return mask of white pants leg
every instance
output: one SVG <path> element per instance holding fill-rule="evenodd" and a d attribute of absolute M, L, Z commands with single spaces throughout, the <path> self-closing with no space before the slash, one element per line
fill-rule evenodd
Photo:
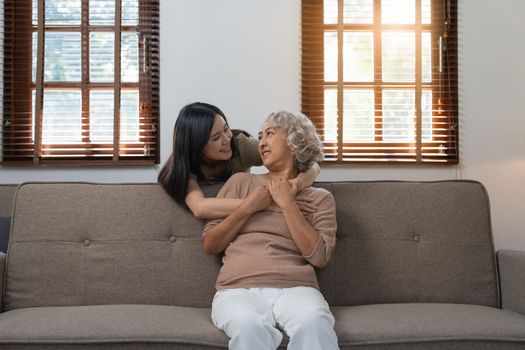
<path fill-rule="evenodd" d="M 325 300 L 323 296 L 317 289 L 309 287 L 295 287 L 283 289 L 281 295 L 276 299 L 273 309 L 274 317 L 279 327 L 284 330 L 290 338 L 288 346 L 288 350 L 334 350 L 339 349 L 337 338 L 334 329 L 335 320 L 329 309 L 329 305 Z"/>
<path fill-rule="evenodd" d="M 230 289 L 217 292 L 214 298 L 212 306 L 212 319 L 216 327 L 225 332 L 229 338 L 230 336 L 229 349 L 234 350 L 275 350 L 280 345 L 282 338 L 281 332 L 276 328 L 276 324 L 272 312 L 272 304 L 261 292 L 261 288 L 254 288 L 250 289 Z"/>

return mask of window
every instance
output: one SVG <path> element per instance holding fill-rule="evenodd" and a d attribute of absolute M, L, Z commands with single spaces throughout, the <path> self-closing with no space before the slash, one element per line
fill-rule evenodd
<path fill-rule="evenodd" d="M 159 0 L 4 0 L 4 55 L 2 135 L 2 165 L 25 164 L 85 164 L 102 165 L 153 164 L 159 161 L 158 137 L 159 107 Z"/>
<path fill-rule="evenodd" d="M 457 0 L 302 0 L 302 109 L 314 122 L 323 141 L 325 153 L 325 163 L 369 162 L 384 163 L 458 163 L 457 34 Z"/>

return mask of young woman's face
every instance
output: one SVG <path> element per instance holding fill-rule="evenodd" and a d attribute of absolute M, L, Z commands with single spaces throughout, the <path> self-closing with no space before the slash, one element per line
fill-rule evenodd
<path fill-rule="evenodd" d="M 208 161 L 212 161 L 229 160 L 232 156 L 231 141 L 232 137 L 232 133 L 225 121 L 220 115 L 216 115 L 209 139 L 207 143 L 202 152 L 203 158 Z"/>

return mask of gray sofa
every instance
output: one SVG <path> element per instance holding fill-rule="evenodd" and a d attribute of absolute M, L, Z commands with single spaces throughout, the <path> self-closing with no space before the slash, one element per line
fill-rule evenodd
<path fill-rule="evenodd" d="M 26 183 L 16 192 L 8 255 L 0 255 L 3 274 L 2 312 L 0 316 L 0 349 L 227 349 L 228 338 L 211 323 L 209 311 L 221 259 L 203 253 L 201 249 L 201 222 L 177 205 L 155 184 Z M 471 181 L 411 182 L 385 182 L 318 183 L 333 193 L 337 204 L 338 242 L 332 261 L 318 275 L 322 290 L 330 304 L 336 320 L 336 329 L 342 349 L 525 349 L 525 253 L 506 251 L 494 252 L 487 193 L 481 184 Z"/>

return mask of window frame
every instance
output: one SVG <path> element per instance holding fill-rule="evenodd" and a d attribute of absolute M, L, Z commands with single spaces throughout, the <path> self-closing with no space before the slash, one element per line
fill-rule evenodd
<path fill-rule="evenodd" d="M 373 24 L 359 24 L 343 23 L 344 0 L 338 0 L 338 21 L 334 24 L 324 24 L 324 0 L 302 0 L 302 69 L 301 84 L 302 110 L 315 124 L 325 149 L 325 160 L 322 165 L 355 163 L 380 164 L 455 164 L 459 162 L 457 68 L 457 0 L 447 0 L 447 7 L 442 6 L 443 0 L 431 0 L 432 11 L 431 24 L 422 24 L 422 0 L 415 0 L 416 20 L 414 24 L 381 24 L 381 0 L 373 0 Z M 337 125 L 343 126 L 344 105 L 344 93 L 347 89 L 374 89 L 374 141 L 343 142 L 343 127 L 337 127 L 337 142 L 326 141 L 325 126 L 325 90 L 332 89 L 337 90 Z M 415 93 L 415 140 L 404 142 L 384 142 L 382 138 L 383 112 L 382 94 L 385 89 L 402 89 L 407 87 Z M 415 33 L 415 81 L 410 83 L 394 82 L 383 82 L 382 77 L 382 32 L 393 30 Z M 373 32 L 374 62 L 374 82 L 343 82 L 343 33 L 350 32 Z M 328 32 L 337 32 L 338 60 L 338 75 L 336 83 L 325 81 L 324 63 L 324 34 Z M 422 139 L 422 91 L 432 91 L 432 130 L 440 130 L 432 134 L 432 143 Z M 422 37 L 424 32 L 431 32 L 431 83 L 424 83 L 422 77 Z M 439 51 L 435 46 L 439 41 L 439 36 L 447 36 L 447 55 L 440 60 L 444 66 L 443 73 L 439 74 Z M 443 106 L 447 106 L 447 121 L 439 120 Z"/>
<path fill-rule="evenodd" d="M 0 165 L 55 165 L 59 166 L 70 165 L 149 165 L 158 164 L 160 159 L 159 126 L 159 0 L 138 0 L 138 25 L 122 25 L 122 0 L 115 0 L 115 22 L 111 25 L 89 24 L 89 0 L 81 0 L 81 22 L 77 25 L 45 25 L 44 10 L 45 0 L 36 0 L 39 7 L 37 25 L 33 24 L 33 0 L 5 0 L 4 9 L 4 21 L 5 31 L 4 48 L 9 47 L 5 56 L 4 71 L 3 144 Z M 81 143 L 42 143 L 42 112 L 44 91 L 72 89 L 81 93 Z M 44 33 L 55 32 L 80 33 L 81 57 L 81 80 L 77 82 L 44 82 L 43 70 L 44 50 Z M 114 103 L 113 124 L 113 142 L 90 142 L 90 91 L 113 90 Z M 114 80 L 110 82 L 90 82 L 90 34 L 98 32 L 114 33 Z M 128 90 L 137 91 L 139 96 L 138 105 L 139 137 L 138 142 L 120 142 L 120 108 L 121 92 Z M 124 33 L 138 33 L 138 82 L 122 82 L 120 66 L 123 60 L 121 56 L 121 41 Z M 32 77 L 32 36 L 36 32 L 38 41 L 36 75 L 36 82 Z M 32 94 L 36 89 L 35 117 L 26 115 L 32 114 Z M 21 40 L 27 45 L 13 45 Z M 34 127 L 30 119 L 34 120 Z"/>

